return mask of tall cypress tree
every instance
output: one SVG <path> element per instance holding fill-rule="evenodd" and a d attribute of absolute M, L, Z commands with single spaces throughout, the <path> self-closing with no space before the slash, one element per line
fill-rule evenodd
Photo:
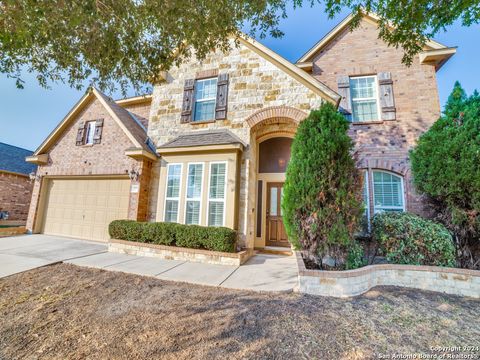
<path fill-rule="evenodd" d="M 435 211 L 435 217 L 454 233 L 457 244 L 459 266 L 480 269 L 480 96 L 476 91 L 468 98 L 465 92 L 457 81 L 444 109 L 444 115 L 435 122 L 430 129 L 421 136 L 417 145 L 410 155 L 415 185 L 418 191 L 426 195 Z"/>
<path fill-rule="evenodd" d="M 292 152 L 286 175 L 283 203 L 284 221 L 289 238 L 295 247 L 301 251 L 305 259 L 321 268 L 332 267 L 331 263 L 327 267 L 323 260 L 327 258 L 335 260 L 334 267 L 338 267 L 345 263 L 349 250 L 354 244 L 353 236 L 362 215 L 361 175 L 355 164 L 353 156 L 353 142 L 347 133 L 349 124 L 343 116 L 329 103 L 325 103 L 318 110 L 312 111 L 308 117 L 300 123 L 292 145 Z"/>

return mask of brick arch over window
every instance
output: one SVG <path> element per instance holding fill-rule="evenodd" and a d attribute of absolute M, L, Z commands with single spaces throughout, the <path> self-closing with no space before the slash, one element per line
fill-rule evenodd
<path fill-rule="evenodd" d="M 256 126 L 272 119 L 276 122 L 289 122 L 293 120 L 294 122 L 298 123 L 307 117 L 307 114 L 303 111 L 292 107 L 282 106 L 275 107 L 269 107 L 258 111 L 253 114 L 246 119 L 246 121 L 250 128 L 254 128 Z"/>
<path fill-rule="evenodd" d="M 384 159 L 362 159 L 357 163 L 357 167 L 361 169 L 369 169 L 367 168 L 389 171 L 393 173 L 404 177 L 408 175 L 409 171 L 408 163 L 404 162 L 394 162 L 390 160 Z"/>

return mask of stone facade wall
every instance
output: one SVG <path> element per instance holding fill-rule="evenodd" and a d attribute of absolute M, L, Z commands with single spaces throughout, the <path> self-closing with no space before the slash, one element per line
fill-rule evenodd
<path fill-rule="evenodd" d="M 9 215 L 9 220 L 16 220 L 27 221 L 29 206 L 32 194 L 33 185 L 28 176 L 16 174 L 13 173 L 0 171 L 0 211 L 8 211 Z"/>
<path fill-rule="evenodd" d="M 360 27 L 351 32 L 348 28 L 343 31 L 324 48 L 314 56 L 312 73 L 314 77 L 321 81 L 334 90 L 338 90 L 337 76 L 355 76 L 376 74 L 380 72 L 390 72 L 393 80 L 393 89 L 396 112 L 396 120 L 364 124 L 351 124 L 350 134 L 355 141 L 363 167 L 377 167 L 392 171 L 398 172 L 405 177 L 406 199 L 407 210 L 421 214 L 423 210 L 422 201 L 415 193 L 412 182 L 408 157 L 408 152 L 415 144 L 418 137 L 432 125 L 438 118 L 440 114 L 440 108 L 436 78 L 435 67 L 430 65 L 421 65 L 418 56 L 414 58 L 412 65 L 408 67 L 402 63 L 403 50 L 390 47 L 378 38 L 377 26 L 366 20 L 362 20 Z"/>
<path fill-rule="evenodd" d="M 253 247 L 253 231 L 254 221 L 252 209 L 255 199 L 255 185 L 256 161 L 254 149 L 256 145 L 252 136 L 250 127 L 246 120 L 260 109 L 282 106 L 288 106 L 308 113 L 311 108 L 317 108 L 323 102 L 321 97 L 246 46 L 241 45 L 237 48 L 233 45 L 232 51 L 227 54 L 218 51 L 211 54 L 202 62 L 194 60 L 169 71 L 168 81 L 154 87 L 148 134 L 157 146 L 162 144 L 181 134 L 199 130 L 225 128 L 233 132 L 247 145 L 241 160 L 241 177 L 239 207 L 239 223 L 240 245 Z M 209 122 L 180 124 L 185 79 L 196 79 L 198 74 L 216 70 L 220 73 L 229 73 L 228 107 L 227 119 Z M 158 186 L 158 171 L 154 171 L 152 176 L 152 193 L 159 192 L 153 188 Z M 155 218 L 156 202 L 151 201 L 149 217 Z"/>
<path fill-rule="evenodd" d="M 96 98 L 90 102 L 50 148 L 48 152 L 49 158 L 47 164 L 38 166 L 37 173 L 39 177 L 34 184 L 27 225 L 27 229 L 33 230 L 37 217 L 40 193 L 43 176 L 78 176 L 101 175 L 126 175 L 131 169 L 140 170 L 149 183 L 150 171 L 151 166 L 143 166 L 142 162 L 133 159 L 124 155 L 125 150 L 134 145 L 104 107 Z M 76 146 L 76 138 L 79 122 L 95 120 L 100 118 L 104 119 L 101 142 L 100 144 Z M 140 209 L 146 201 L 142 200 L 141 207 L 137 198 L 140 194 L 145 199 L 144 192 L 148 188 L 141 184 L 140 192 L 131 194 L 129 213 L 132 219 L 146 219 L 146 210 Z"/>
<path fill-rule="evenodd" d="M 381 265 L 372 265 L 353 270 L 343 271 L 331 271 L 307 270 L 300 254 L 296 252 L 299 275 L 299 292 L 315 295 L 341 297 L 347 297 L 356 296 L 364 293 L 376 286 L 398 286 L 472 297 L 480 299 L 480 271 L 452 268 L 447 268 L 431 266 L 393 265 L 389 264 Z"/>

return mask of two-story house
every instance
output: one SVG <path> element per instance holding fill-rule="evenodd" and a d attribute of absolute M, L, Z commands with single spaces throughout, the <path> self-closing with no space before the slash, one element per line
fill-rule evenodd
<path fill-rule="evenodd" d="M 194 59 L 164 73 L 164 81 L 154 86 L 153 95 L 113 101 L 95 89 L 90 89 L 28 160 L 39 165 L 35 183 L 27 226 L 31 231 L 101 240 L 108 239 L 107 226 L 112 219 L 126 218 L 147 221 L 164 221 L 211 226 L 227 226 L 238 230 L 240 247 L 289 246 L 282 221 L 281 203 L 282 189 L 292 141 L 299 123 L 323 102 L 332 102 L 351 120 L 350 134 L 354 140 L 359 154 L 359 166 L 365 173 L 365 198 L 369 217 L 379 211 L 403 211 L 422 212 L 422 203 L 412 186 L 408 154 L 417 139 L 441 114 L 435 73 L 456 50 L 431 40 L 408 68 L 402 62 L 403 50 L 389 47 L 378 38 L 377 19 L 372 15 L 365 15 L 359 27 L 350 32 L 350 15 L 293 64 L 258 42 L 242 36 L 227 54 L 216 50 L 201 61 Z"/>

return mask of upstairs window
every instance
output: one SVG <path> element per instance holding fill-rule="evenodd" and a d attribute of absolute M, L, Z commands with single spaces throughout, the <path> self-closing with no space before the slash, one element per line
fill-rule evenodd
<path fill-rule="evenodd" d="M 377 81 L 376 76 L 364 76 L 360 77 L 350 77 L 350 87 L 352 107 L 352 121 L 356 122 L 367 121 L 375 121 L 380 119 L 379 114 L 379 105 L 377 91 Z"/>
<path fill-rule="evenodd" d="M 195 101 L 193 121 L 200 121 L 215 120 L 215 111 L 217 92 L 217 78 L 210 78 L 208 79 L 196 80 L 195 85 L 195 93 L 194 97 Z"/>
<path fill-rule="evenodd" d="M 85 144 L 93 144 L 94 142 L 94 138 L 96 125 L 96 121 L 90 121 L 86 123 L 86 129 Z"/>
<path fill-rule="evenodd" d="M 396 211 L 401 212 L 405 211 L 404 198 L 403 178 L 394 174 L 382 171 L 373 171 L 373 186 L 374 208 L 374 213 L 383 212 L 389 212 Z"/>

